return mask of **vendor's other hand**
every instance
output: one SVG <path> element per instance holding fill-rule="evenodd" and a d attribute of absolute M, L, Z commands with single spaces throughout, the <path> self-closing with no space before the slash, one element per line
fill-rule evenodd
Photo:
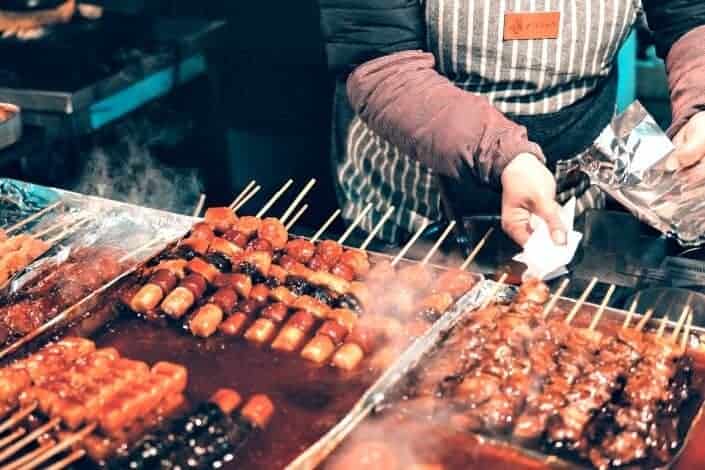
<path fill-rule="evenodd" d="M 673 171 L 690 167 L 698 163 L 705 158 L 705 112 L 700 112 L 691 118 L 676 135 L 673 141 L 675 149 L 669 156 L 666 161 L 666 170 Z"/>
<path fill-rule="evenodd" d="M 556 193 L 556 182 L 549 170 L 534 156 L 530 154 L 520 154 L 505 168 L 502 174 L 502 228 L 515 242 L 522 246 L 527 242 L 533 230 L 530 224 L 531 215 L 535 214 L 546 221 L 554 242 L 562 245 L 566 243 L 566 233 L 560 218 L 560 205 L 555 201 Z"/>

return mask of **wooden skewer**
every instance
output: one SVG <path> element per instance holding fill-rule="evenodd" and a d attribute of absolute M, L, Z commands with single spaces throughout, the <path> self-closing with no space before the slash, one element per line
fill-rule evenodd
<path fill-rule="evenodd" d="M 38 448 L 3 466 L 1 470 L 15 470 L 21 467 L 46 451 L 57 443 L 52 439 L 46 441 L 41 443 Z"/>
<path fill-rule="evenodd" d="M 20 427 L 4 438 L 0 439 L 0 449 L 7 447 L 9 445 L 26 434 L 26 430 L 24 427 Z"/>
<path fill-rule="evenodd" d="M 303 215 L 309 207 L 308 204 L 304 204 L 299 210 L 285 226 L 285 227 L 289 232 L 291 229 L 298 221 Z"/>
<path fill-rule="evenodd" d="M 636 331 L 642 331 L 645 326 L 651 318 L 653 316 L 654 310 L 655 309 L 651 308 L 647 310 L 647 311 L 637 324 L 635 327 Z"/>
<path fill-rule="evenodd" d="M 310 241 L 314 244 L 330 226 L 341 213 L 341 209 L 336 209 L 333 213 L 313 236 Z"/>
<path fill-rule="evenodd" d="M 286 224 L 287 221 L 299 204 L 303 199 L 310 191 L 316 183 L 316 179 L 312 178 L 301 191 L 294 200 L 289 206 L 281 217 L 280 219 L 281 223 Z"/>
<path fill-rule="evenodd" d="M 681 330 L 687 319 L 689 314 L 691 313 L 691 309 L 688 303 L 683 309 L 680 317 L 673 331 L 670 340 L 676 342 Z"/>
<path fill-rule="evenodd" d="M 374 239 L 379 232 L 383 228 L 384 224 L 394 212 L 395 208 L 394 206 L 390 206 L 379 221 L 368 235 L 364 242 L 360 245 L 359 249 L 364 251 Z"/>
<path fill-rule="evenodd" d="M 53 224 L 45 229 L 32 235 L 35 238 L 40 238 L 50 233 L 59 228 L 72 224 L 84 219 L 85 217 L 79 218 L 72 218 L 69 220 L 62 220 L 58 222 Z"/>
<path fill-rule="evenodd" d="M 546 319 L 554 309 L 557 303 L 567 288 L 571 280 L 567 278 L 562 281 L 559 287 L 550 300 L 546 305 L 542 313 L 542 318 Z"/>
<path fill-rule="evenodd" d="M 75 223 L 61 232 L 57 235 L 45 241 L 49 246 L 53 245 L 57 242 L 70 235 L 76 232 L 79 228 L 87 223 L 91 223 L 91 219 L 87 218 Z"/>
<path fill-rule="evenodd" d="M 683 355 L 687 352 L 690 335 L 692 326 L 693 319 L 693 315 L 694 314 L 690 313 L 687 320 L 684 331 L 683 338 L 681 341 L 681 349 Z"/>
<path fill-rule="evenodd" d="M 63 204 L 63 201 L 58 201 L 54 203 L 16 223 L 5 230 L 8 234 L 39 218 L 46 213 Z"/>
<path fill-rule="evenodd" d="M 481 309 L 487 308 L 494 300 L 499 291 L 503 286 L 509 274 L 510 273 L 503 273 L 497 281 L 490 294 L 481 306 Z"/>
<path fill-rule="evenodd" d="M 261 187 L 260 185 L 254 187 L 250 193 L 244 196 L 243 197 L 232 209 L 235 214 L 260 191 Z"/>
<path fill-rule="evenodd" d="M 50 458 L 75 444 L 75 443 L 80 441 L 96 429 L 97 425 L 95 423 L 84 426 L 86 427 L 62 440 L 56 445 L 27 464 L 20 470 L 29 470 L 37 467 Z"/>
<path fill-rule="evenodd" d="M 422 260 L 420 264 L 422 265 L 426 265 L 438 250 L 442 244 L 450 234 L 456 224 L 456 220 L 452 220 L 442 234 L 440 236 L 433 246 Z"/>
<path fill-rule="evenodd" d="M 573 320 L 582 306 L 585 302 L 592 291 L 596 285 L 598 281 L 597 277 L 593 277 L 585 290 L 581 295 L 565 320 L 566 324 L 570 324 Z"/>
<path fill-rule="evenodd" d="M 663 316 L 658 329 L 657 328 L 656 336 L 660 338 L 661 337 L 663 336 L 667 322 L 668 322 L 668 316 L 667 314 Z"/>
<path fill-rule="evenodd" d="M 46 468 L 46 470 L 62 470 L 83 457 L 86 453 L 83 449 L 79 449 L 68 455 L 68 456 Z"/>
<path fill-rule="evenodd" d="M 341 237 L 336 241 L 340 244 L 343 244 L 349 237 L 361 222 L 368 212 L 372 209 L 373 205 L 369 202 L 363 209 L 354 220 L 352 224 L 348 227 Z"/>
<path fill-rule="evenodd" d="M 0 425 L 0 433 L 3 433 L 9 429 L 15 426 L 23 420 L 34 411 L 35 411 L 38 405 L 39 404 L 35 403 L 20 409 L 3 422 Z"/>
<path fill-rule="evenodd" d="M 267 212 L 288 189 L 293 183 L 293 179 L 289 179 L 277 192 L 272 195 L 272 196 L 256 215 L 255 217 L 260 218 Z"/>
<path fill-rule="evenodd" d="M 133 257 L 137 254 L 148 250 L 162 243 L 164 243 L 168 240 L 162 239 L 156 239 L 126 254 L 118 260 L 119 263 L 123 263 Z"/>
<path fill-rule="evenodd" d="M 622 326 L 622 330 L 628 328 L 630 324 L 634 314 L 635 313 L 638 306 L 638 295 L 636 296 L 632 302 L 629 309 L 626 317 Z"/>
<path fill-rule="evenodd" d="M 399 262 L 406 254 L 409 250 L 416 242 L 421 236 L 427 228 L 430 223 L 428 220 L 425 220 L 421 226 L 407 243 L 395 257 L 392 261 L 391 264 L 392 267 L 396 266 Z"/>
<path fill-rule="evenodd" d="M 463 264 L 458 268 L 462 270 L 466 270 L 474 260 L 484 246 L 494 230 L 494 228 L 490 228 L 485 234 L 472 251 L 463 263 Z"/>
<path fill-rule="evenodd" d="M 243 197 L 247 195 L 250 190 L 255 186 L 256 182 L 254 179 L 250 181 L 236 197 L 228 207 L 232 209 L 237 206 Z"/>
<path fill-rule="evenodd" d="M 594 330 L 599 322 L 606 308 L 607 307 L 616 288 L 615 284 L 611 284 L 609 287 L 607 292 L 598 309 L 589 326 L 589 330 Z"/>
<path fill-rule="evenodd" d="M 206 199 L 206 195 L 203 193 L 201 193 L 198 200 L 197 205 L 196 205 L 192 214 L 193 217 L 199 217 L 202 211 L 205 204 Z"/>
<path fill-rule="evenodd" d="M 3 462 L 26 446 L 51 429 L 54 428 L 60 424 L 60 418 L 56 417 L 43 425 L 37 428 L 15 443 L 4 449 L 0 454 L 0 462 Z"/>

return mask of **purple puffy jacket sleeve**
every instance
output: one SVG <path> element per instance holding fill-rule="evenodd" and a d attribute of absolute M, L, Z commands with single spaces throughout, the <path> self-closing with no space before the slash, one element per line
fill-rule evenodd
<path fill-rule="evenodd" d="M 353 109 L 372 130 L 408 155 L 441 174 L 458 178 L 460 166 L 466 163 L 483 182 L 499 188 L 502 172 L 509 162 L 520 153 L 531 153 L 543 160 L 543 153 L 538 145 L 528 140 L 526 129 L 511 121 L 489 103 L 484 97 L 464 91 L 436 71 L 434 55 L 420 51 L 404 51 L 370 61 L 358 67 L 349 78 L 347 83 L 348 93 Z"/>
<path fill-rule="evenodd" d="M 682 37 L 673 45 L 666 59 L 669 85 L 671 95 L 673 120 L 668 132 L 671 137 L 675 136 L 691 117 L 697 113 L 705 110 L 705 25 L 691 31 Z"/>

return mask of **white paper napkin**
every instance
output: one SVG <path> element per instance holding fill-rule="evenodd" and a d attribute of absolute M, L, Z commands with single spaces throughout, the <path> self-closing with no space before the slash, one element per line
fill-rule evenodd
<path fill-rule="evenodd" d="M 574 197 L 561 208 L 560 217 L 567 232 L 567 244 L 559 245 L 553 242 L 546 221 L 532 214 L 531 226 L 534 230 L 521 253 L 513 259 L 527 265 L 527 271 L 523 274 L 524 279 L 533 278 L 548 280 L 558 277 L 568 272 L 566 267 L 572 260 L 582 237 L 581 233 L 573 230 L 576 201 Z"/>

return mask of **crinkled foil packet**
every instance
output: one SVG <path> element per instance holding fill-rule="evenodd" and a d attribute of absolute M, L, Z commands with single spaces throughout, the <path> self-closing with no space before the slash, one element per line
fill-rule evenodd
<path fill-rule="evenodd" d="M 668 236 L 676 239 L 682 246 L 693 246 L 705 243 L 705 171 L 701 168 L 677 172 L 667 171 L 662 163 L 674 149 L 672 142 L 639 102 L 635 102 L 623 113 L 615 118 L 586 152 L 577 159 L 579 169 L 589 176 L 593 184 L 599 187 L 641 220 Z"/>

